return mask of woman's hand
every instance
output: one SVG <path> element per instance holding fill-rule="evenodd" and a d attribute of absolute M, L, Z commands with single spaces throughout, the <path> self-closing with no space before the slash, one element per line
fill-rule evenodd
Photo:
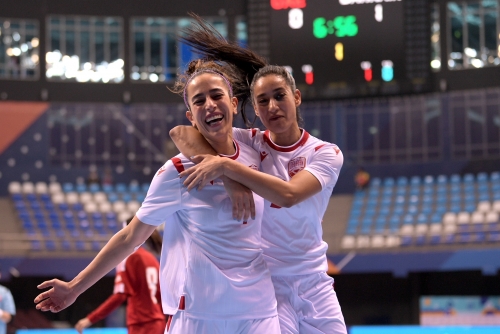
<path fill-rule="evenodd" d="M 78 295 L 74 292 L 69 283 L 61 281 L 57 279 L 52 279 L 52 280 L 44 282 L 37 286 L 40 289 L 44 289 L 51 286 L 51 289 L 40 294 L 36 297 L 34 301 L 36 304 L 36 309 L 43 311 L 50 311 L 56 313 L 64 309 L 73 304 L 76 299 Z"/>
<path fill-rule="evenodd" d="M 82 334 L 84 329 L 90 327 L 92 324 L 88 318 L 86 317 L 80 320 L 79 320 L 75 326 L 75 328 L 78 332 L 78 333 Z"/>
<path fill-rule="evenodd" d="M 217 156 L 207 155 L 198 155 L 190 158 L 194 162 L 198 164 L 184 171 L 179 174 L 180 178 L 188 176 L 187 177 L 183 184 L 187 187 L 188 191 L 196 187 L 200 191 L 206 184 L 223 175 L 223 165 L 225 158 Z"/>
<path fill-rule="evenodd" d="M 235 181 L 232 180 L 226 177 L 223 177 L 224 186 L 231 200 L 232 204 L 232 208 L 233 218 L 239 221 L 248 221 L 249 218 L 255 219 L 255 205 L 253 196 L 253 192 L 248 188 Z"/>

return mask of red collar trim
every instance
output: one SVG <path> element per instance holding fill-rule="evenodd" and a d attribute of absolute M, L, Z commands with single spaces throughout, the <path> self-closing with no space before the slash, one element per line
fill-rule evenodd
<path fill-rule="evenodd" d="M 240 149 L 238 144 L 234 139 L 233 141 L 235 148 L 236 152 L 232 155 L 227 155 L 219 154 L 219 156 L 224 157 L 231 158 L 229 159 L 235 160 L 237 159 L 240 153 Z"/>
<path fill-rule="evenodd" d="M 264 132 L 264 141 L 273 149 L 277 151 L 284 152 L 289 152 L 293 151 L 299 147 L 304 145 L 310 136 L 308 132 L 301 128 L 302 134 L 299 140 L 294 144 L 293 145 L 284 147 L 285 146 L 279 146 L 273 142 L 270 136 L 270 132 L 271 131 L 267 130 Z"/>

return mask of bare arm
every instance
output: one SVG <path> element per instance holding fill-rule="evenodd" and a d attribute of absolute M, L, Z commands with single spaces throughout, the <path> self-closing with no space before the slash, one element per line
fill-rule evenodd
<path fill-rule="evenodd" d="M 41 283 L 38 287 L 39 289 L 52 288 L 40 294 L 35 298 L 36 308 L 42 311 L 58 312 L 70 306 L 76 299 L 81 294 L 120 263 L 124 259 L 133 252 L 135 248 L 143 243 L 151 234 L 154 230 L 155 226 L 144 224 L 135 216 L 130 224 L 115 234 L 97 255 L 91 263 L 70 282 L 65 282 L 55 279 Z"/>
<path fill-rule="evenodd" d="M 198 130 L 191 126 L 177 126 L 170 130 L 169 134 L 172 140 L 181 153 L 188 158 L 198 154 L 209 154 L 207 155 L 217 156 L 217 153 L 201 134 Z M 255 219 L 255 206 L 252 193 L 248 188 L 229 178 L 222 176 L 221 178 L 233 205 L 233 218 L 240 220 L 247 220 L 250 216 Z"/>
<path fill-rule="evenodd" d="M 320 182 L 309 171 L 302 171 L 298 173 L 288 182 L 267 174 L 254 170 L 235 161 L 225 158 L 206 155 L 194 157 L 193 161 L 202 161 L 197 165 L 179 174 L 181 177 L 188 176 L 183 183 L 191 189 L 197 186 L 202 187 L 208 182 L 219 175 L 224 175 L 246 186 L 259 195 L 277 205 L 284 207 L 290 207 L 304 200 L 321 191 L 322 188 Z"/>
<path fill-rule="evenodd" d="M 201 134 L 197 129 L 192 126 L 181 125 L 173 128 L 168 132 L 172 140 L 181 153 L 186 157 L 191 157 L 195 155 L 203 154 L 207 154 L 215 156 L 217 155 L 217 153 Z"/>

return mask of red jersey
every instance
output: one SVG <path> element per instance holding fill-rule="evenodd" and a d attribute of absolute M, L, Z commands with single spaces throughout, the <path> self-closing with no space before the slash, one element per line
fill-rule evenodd
<path fill-rule="evenodd" d="M 143 248 L 140 248 L 117 266 L 115 282 L 113 295 L 109 298 L 109 302 L 105 302 L 97 309 L 86 317 L 93 323 L 94 323 L 104 318 L 123 302 L 126 298 L 119 298 L 126 295 L 127 303 L 127 309 L 126 313 L 127 321 L 127 326 L 159 320 L 165 321 L 165 317 L 162 311 L 161 305 L 159 279 L 159 262 L 154 256 Z"/>

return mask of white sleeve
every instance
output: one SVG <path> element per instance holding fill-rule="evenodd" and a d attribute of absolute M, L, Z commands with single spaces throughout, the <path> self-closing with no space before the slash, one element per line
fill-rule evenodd
<path fill-rule="evenodd" d="M 307 165 L 305 169 L 315 176 L 321 184 L 323 189 L 328 186 L 334 186 L 338 179 L 341 168 L 343 164 L 343 155 L 338 146 L 331 144 L 327 144 L 314 153 L 311 160 Z"/>
<path fill-rule="evenodd" d="M 136 215 L 139 219 L 141 221 L 147 224 L 157 226 L 164 222 L 166 218 L 181 209 L 181 197 L 182 199 L 181 189 L 182 185 L 178 173 L 171 160 L 170 160 L 162 167 L 161 167 L 155 175 L 152 181 L 146 197 Z"/>

